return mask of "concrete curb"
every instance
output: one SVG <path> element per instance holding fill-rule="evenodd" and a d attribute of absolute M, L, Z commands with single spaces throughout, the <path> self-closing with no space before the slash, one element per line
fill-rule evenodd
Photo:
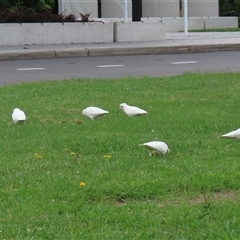
<path fill-rule="evenodd" d="M 88 49 L 89 53 L 88 56 L 107 56 L 128 55 L 133 55 L 154 54 L 168 54 L 189 53 L 211 52 L 222 51 L 239 51 L 240 49 L 240 44 L 202 44 L 200 45 L 186 45 L 164 46 L 159 46 L 141 47 L 111 48 L 107 48 L 103 49 L 103 48 Z"/>
<path fill-rule="evenodd" d="M 233 44 L 229 44 L 225 43 L 227 44 L 221 44 L 222 51 L 240 51 L 240 43 Z"/>
<path fill-rule="evenodd" d="M 0 52 L 0 61 L 5 60 L 14 60 L 31 59 L 40 59 L 51 58 L 55 58 L 55 51 L 51 50 L 32 50 L 30 51 L 14 51 L 4 52 Z"/>
<path fill-rule="evenodd" d="M 162 46 L 153 46 L 123 47 L 109 47 L 81 48 L 70 49 L 48 50 L 25 50 L 27 49 L 21 50 L 4 51 L 0 52 L 0 61 L 7 60 L 33 59 L 59 58 L 74 57 L 104 56 L 134 55 L 153 54 L 166 54 L 189 53 L 214 52 L 219 51 L 240 51 L 240 43 L 227 43 L 225 44 L 200 44 L 184 45 Z"/>
<path fill-rule="evenodd" d="M 70 49 L 68 50 L 57 50 L 53 52 L 55 52 L 55 56 L 58 58 L 73 57 L 85 57 L 89 56 L 89 50 L 87 49 Z"/>

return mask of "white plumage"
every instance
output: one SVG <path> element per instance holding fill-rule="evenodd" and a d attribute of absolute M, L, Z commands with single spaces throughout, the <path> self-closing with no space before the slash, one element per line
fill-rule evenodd
<path fill-rule="evenodd" d="M 233 138 L 240 139 L 240 128 L 236 130 L 235 130 L 221 136 L 222 137 Z"/>
<path fill-rule="evenodd" d="M 82 111 L 82 114 L 92 119 L 93 120 L 101 116 L 109 113 L 109 112 L 100 108 L 91 106 L 86 108 Z"/>
<path fill-rule="evenodd" d="M 147 142 L 139 145 L 144 147 L 145 147 L 145 148 L 148 152 L 150 156 L 151 156 L 157 153 L 159 154 L 163 154 L 164 156 L 167 152 L 171 152 L 170 151 L 167 144 L 165 142 L 159 141 L 150 141 L 152 142 Z"/>
<path fill-rule="evenodd" d="M 26 116 L 24 112 L 18 108 L 15 108 L 13 111 L 12 115 L 12 119 L 15 124 L 19 122 L 25 122 L 26 118 Z"/>
<path fill-rule="evenodd" d="M 147 111 L 144 110 L 135 106 L 130 106 L 125 103 L 121 103 L 119 107 L 129 116 L 131 117 L 134 116 L 139 116 L 145 114 L 147 114 Z"/>

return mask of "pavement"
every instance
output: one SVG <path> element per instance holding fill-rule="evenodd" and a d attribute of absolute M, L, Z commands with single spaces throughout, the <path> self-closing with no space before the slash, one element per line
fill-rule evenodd
<path fill-rule="evenodd" d="M 48 45 L 36 45 L 14 46 L 0 46 L 0 60 L 36 59 L 70 57 L 106 56 L 123 55 L 146 54 L 165 54 L 188 53 L 219 51 L 240 51 L 240 32 L 190 32 L 187 37 L 184 32 L 179 32 L 177 33 L 167 33 L 166 40 L 149 42 L 127 42 L 121 43 L 117 42 L 109 43 L 74 44 Z"/>

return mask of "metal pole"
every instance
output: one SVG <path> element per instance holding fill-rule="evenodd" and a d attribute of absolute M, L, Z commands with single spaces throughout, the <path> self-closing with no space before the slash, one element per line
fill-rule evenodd
<path fill-rule="evenodd" d="M 128 1 L 126 0 L 124 0 L 124 22 L 127 22 L 128 14 Z"/>
<path fill-rule="evenodd" d="M 61 14 L 61 0 L 58 0 L 58 14 Z"/>
<path fill-rule="evenodd" d="M 58 8 L 59 14 L 62 14 L 64 10 L 64 5 L 63 1 L 65 0 L 58 0 Z"/>
<path fill-rule="evenodd" d="M 188 4 L 187 0 L 184 0 L 184 27 L 185 35 L 188 36 Z"/>
<path fill-rule="evenodd" d="M 63 13 L 65 11 L 64 6 L 64 0 L 61 0 L 62 12 Z"/>

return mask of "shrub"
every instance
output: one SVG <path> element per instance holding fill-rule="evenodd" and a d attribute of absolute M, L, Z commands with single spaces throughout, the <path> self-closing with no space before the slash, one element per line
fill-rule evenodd
<path fill-rule="evenodd" d="M 0 7 L 1 9 L 6 8 L 12 11 L 18 10 L 18 9 L 23 7 L 33 9 L 36 11 L 49 10 L 51 10 L 54 5 L 55 1 L 56 0 L 1 0 Z"/>
<path fill-rule="evenodd" d="M 77 20 L 76 19 L 75 15 L 71 14 L 64 16 L 66 15 L 59 14 L 55 14 L 48 10 L 44 10 L 37 12 L 34 9 L 30 8 L 23 7 L 16 9 L 13 11 L 9 9 L 5 8 L 1 10 L 0 11 L 0 23 L 21 23 L 26 22 L 30 23 L 37 22 L 74 22 Z"/>

